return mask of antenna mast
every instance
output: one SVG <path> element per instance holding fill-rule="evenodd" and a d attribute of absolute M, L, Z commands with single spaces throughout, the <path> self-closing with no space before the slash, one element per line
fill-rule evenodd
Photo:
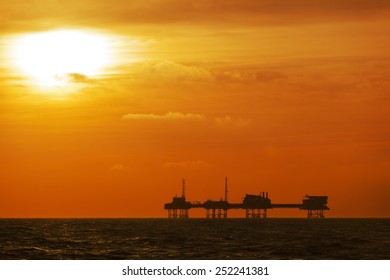
<path fill-rule="evenodd" d="M 229 200 L 228 199 L 228 179 L 229 178 L 225 177 L 225 201 Z"/>
<path fill-rule="evenodd" d="M 185 181 L 183 178 L 182 183 L 182 198 L 185 198 Z"/>

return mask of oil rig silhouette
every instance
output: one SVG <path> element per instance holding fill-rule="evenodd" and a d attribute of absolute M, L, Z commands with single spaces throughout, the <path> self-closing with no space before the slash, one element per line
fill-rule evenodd
<path fill-rule="evenodd" d="M 176 219 L 189 218 L 189 210 L 193 208 L 204 208 L 206 211 L 206 218 L 218 219 L 220 218 L 228 218 L 228 210 L 233 209 L 244 209 L 246 213 L 246 218 L 252 218 L 256 219 L 261 218 L 267 218 L 267 210 L 277 208 L 296 208 L 302 210 L 307 210 L 307 218 L 324 218 L 324 210 L 330 210 L 327 205 L 328 196 L 312 196 L 306 195 L 300 204 L 278 204 L 272 203 L 268 195 L 268 192 L 262 192 L 258 195 L 248 194 L 243 199 L 242 203 L 232 203 L 228 202 L 228 181 L 226 176 L 225 181 L 225 195 L 224 199 L 216 200 L 208 200 L 203 203 L 196 201 L 191 202 L 186 200 L 185 193 L 185 180 L 182 181 L 182 197 L 174 196 L 172 202 L 164 204 L 164 209 L 168 211 L 168 218 Z"/>

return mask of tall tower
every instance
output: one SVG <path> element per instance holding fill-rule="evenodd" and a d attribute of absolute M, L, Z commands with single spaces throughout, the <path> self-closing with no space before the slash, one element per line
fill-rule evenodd
<path fill-rule="evenodd" d="M 182 198 L 185 198 L 185 179 L 183 179 L 182 182 Z"/>
<path fill-rule="evenodd" d="M 225 180 L 225 201 L 229 200 L 228 199 L 228 179 L 226 175 Z"/>

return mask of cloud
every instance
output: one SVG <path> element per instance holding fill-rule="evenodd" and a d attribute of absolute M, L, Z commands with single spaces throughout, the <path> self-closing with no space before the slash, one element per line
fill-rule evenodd
<path fill-rule="evenodd" d="M 91 83 L 96 82 L 92 79 L 91 79 L 87 76 L 83 74 L 77 73 L 69 73 L 67 74 L 67 78 L 70 82 L 79 83 Z"/>
<path fill-rule="evenodd" d="M 206 162 L 201 160 L 196 160 L 194 161 L 189 161 L 171 162 L 165 162 L 163 166 L 167 168 L 175 167 L 186 168 L 192 168 L 207 167 L 211 165 Z"/>
<path fill-rule="evenodd" d="M 135 81 L 144 80 L 148 81 L 152 80 L 167 81 L 198 81 L 203 80 L 207 81 L 213 78 L 213 76 L 210 71 L 204 68 L 195 66 L 191 66 L 178 63 L 168 60 L 151 60 L 153 61 L 148 61 L 136 63 L 132 64 L 128 71 L 130 77 Z"/>
<path fill-rule="evenodd" d="M 244 127 L 249 125 L 250 121 L 250 120 L 240 118 L 236 119 L 228 115 L 227 115 L 223 117 L 217 117 L 216 116 L 215 121 L 218 125 L 222 125 L 226 126 L 231 125 L 238 127 Z"/>
<path fill-rule="evenodd" d="M 127 166 L 120 164 L 116 164 L 112 166 L 111 165 L 110 170 L 118 171 L 122 171 L 127 169 Z"/>
<path fill-rule="evenodd" d="M 142 114 L 132 113 L 122 116 L 122 119 L 127 120 L 202 120 L 204 119 L 204 115 L 200 114 L 184 113 L 176 112 L 169 112 L 163 115 L 151 114 Z"/>
<path fill-rule="evenodd" d="M 230 69 L 219 71 L 214 71 L 215 80 L 222 82 L 247 83 L 265 83 L 274 82 L 274 80 L 279 80 L 288 78 L 286 74 L 279 71 L 267 71 L 260 69 L 242 69 L 242 67 L 237 69 Z"/>
<path fill-rule="evenodd" d="M 183 64 L 175 61 L 167 60 L 150 60 L 131 64 L 126 67 L 118 67 L 118 72 L 122 73 L 115 77 L 131 84 L 141 84 L 147 86 L 153 86 L 157 84 L 159 87 L 161 83 L 180 83 L 181 85 L 187 83 L 191 85 L 203 85 L 207 83 L 219 83 L 224 85 L 229 84 L 244 84 L 263 83 L 277 82 L 289 78 L 281 69 L 274 70 L 270 70 L 260 67 L 241 65 L 226 65 L 221 68 L 213 67 L 212 63 L 188 64 Z"/>
<path fill-rule="evenodd" d="M 194 114 L 188 113 L 186 114 L 178 112 L 169 112 L 163 115 L 151 114 L 142 114 L 132 113 L 121 116 L 123 120 L 160 120 L 164 121 L 177 120 L 203 120 L 214 121 L 218 125 L 223 126 L 227 126 L 240 128 L 248 126 L 250 123 L 250 119 L 239 118 L 235 118 L 229 115 L 218 117 L 212 118 L 208 118 L 202 114 Z"/>

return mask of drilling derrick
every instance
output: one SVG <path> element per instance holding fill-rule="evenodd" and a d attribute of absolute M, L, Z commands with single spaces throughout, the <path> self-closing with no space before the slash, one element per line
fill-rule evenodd
<path fill-rule="evenodd" d="M 188 218 L 189 216 L 189 211 L 192 207 L 191 202 L 187 202 L 185 196 L 185 181 L 183 178 L 182 185 L 182 196 L 180 197 L 173 197 L 172 201 L 171 203 L 167 203 L 164 205 L 164 209 L 168 210 L 168 218 L 175 218 L 173 219 L 180 218 Z"/>
<path fill-rule="evenodd" d="M 229 204 L 227 200 L 228 187 L 227 182 L 227 176 L 225 179 L 225 197 L 223 201 L 222 198 L 218 201 L 219 200 L 208 200 L 204 202 L 203 206 L 206 210 L 206 218 L 227 218 L 227 212 L 229 208 Z"/>

